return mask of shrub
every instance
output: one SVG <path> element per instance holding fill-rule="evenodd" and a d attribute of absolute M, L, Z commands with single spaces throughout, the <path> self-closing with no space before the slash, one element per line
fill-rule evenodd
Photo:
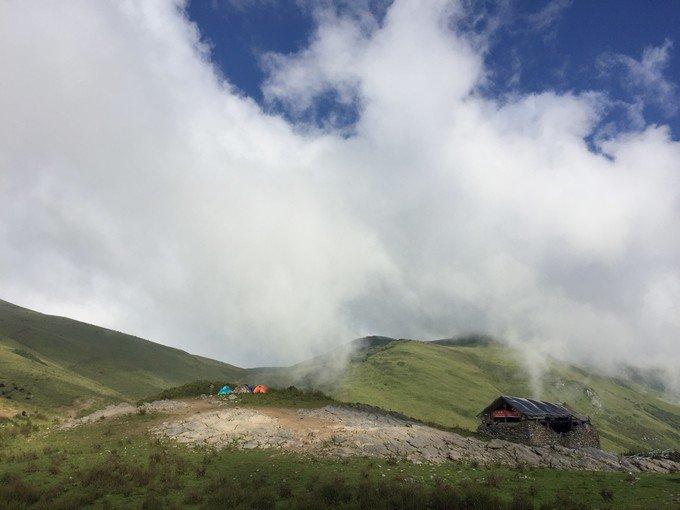
<path fill-rule="evenodd" d="M 98 490 L 103 493 L 119 492 L 125 495 L 130 493 L 130 487 L 132 479 L 132 471 L 129 466 L 123 463 L 117 455 L 112 454 L 101 463 L 87 467 L 76 472 L 76 477 L 82 487 L 87 487 Z"/>
<path fill-rule="evenodd" d="M 24 507 L 35 503 L 41 498 L 41 492 L 37 489 L 24 483 L 22 480 L 15 476 L 10 475 L 0 486 L 0 500 L 9 506 Z"/>
<path fill-rule="evenodd" d="M 587 510 L 589 507 L 584 503 L 580 503 L 574 500 L 572 494 L 562 489 L 558 489 L 556 492 L 554 501 L 552 507 L 557 508 L 564 510 Z"/>
<path fill-rule="evenodd" d="M 447 510 L 461 508 L 462 504 L 462 499 L 460 494 L 451 486 L 441 481 L 437 481 L 430 495 L 429 502 L 429 507 L 435 510 Z"/>
<path fill-rule="evenodd" d="M 320 485 L 318 490 L 321 497 L 330 505 L 336 505 L 350 501 L 352 497 L 350 490 L 343 477 L 336 476 L 330 481 L 325 482 Z"/>
<path fill-rule="evenodd" d="M 34 462 L 29 462 L 25 467 L 24 469 L 24 473 L 29 474 L 35 473 L 39 470 L 38 465 Z"/>
<path fill-rule="evenodd" d="M 510 504 L 510 510 L 533 510 L 534 507 L 533 500 L 526 492 L 520 491 L 515 493 L 512 500 Z"/>
<path fill-rule="evenodd" d="M 237 386 L 233 383 L 222 381 L 209 381 L 199 380 L 176 387 L 167 389 L 152 397 L 141 400 L 138 404 L 157 400 L 183 398 L 184 397 L 194 397 L 205 394 L 215 394 L 222 386 L 227 385 L 232 387 Z"/>
<path fill-rule="evenodd" d="M 171 489 L 177 489 L 181 488 L 181 481 L 177 470 L 170 467 L 166 467 L 161 470 L 158 478 L 158 482 L 160 486 L 163 491 L 167 491 Z"/>
<path fill-rule="evenodd" d="M 231 508 L 236 507 L 246 502 L 247 497 L 243 487 L 227 479 L 221 478 L 213 482 L 210 492 L 210 496 L 204 501 L 203 508 Z"/>
<path fill-rule="evenodd" d="M 19 434 L 19 428 L 12 419 L 4 423 L 0 422 L 0 442 L 4 443 L 12 439 L 17 437 Z"/>
<path fill-rule="evenodd" d="M 500 474 L 496 472 L 491 472 L 487 477 L 485 482 L 487 486 L 494 488 L 499 488 L 504 480 L 504 477 Z"/>
<path fill-rule="evenodd" d="M 161 510 L 167 508 L 167 506 L 163 498 L 154 492 L 149 492 L 146 496 L 141 505 L 142 510 Z"/>
<path fill-rule="evenodd" d="M 312 474 L 308 480 L 306 484 L 306 490 L 309 492 L 314 492 L 319 482 L 319 476 L 316 474 Z"/>
<path fill-rule="evenodd" d="M 50 510 L 58 510 L 62 509 L 67 510 L 86 507 L 91 505 L 103 496 L 103 493 L 94 488 L 85 488 L 78 491 L 71 491 L 55 502 L 51 502 L 49 506 Z"/>
<path fill-rule="evenodd" d="M 165 452 L 164 452 L 160 450 L 155 450 L 149 453 L 149 464 L 152 465 L 158 464 L 162 462 L 164 460 Z"/>
<path fill-rule="evenodd" d="M 49 474 L 54 475 L 56 475 L 60 474 L 61 470 L 60 469 L 59 462 L 55 462 L 55 461 L 53 458 L 48 469 Z"/>
<path fill-rule="evenodd" d="M 153 477 L 153 472 L 146 468 L 139 466 L 133 466 L 129 468 L 130 480 L 135 486 L 140 487 L 144 487 L 149 485 Z"/>
<path fill-rule="evenodd" d="M 84 469 L 80 471 L 76 475 L 83 487 L 101 487 L 110 490 L 120 489 L 126 485 L 127 480 L 123 473 L 114 467 L 103 464 Z"/>
<path fill-rule="evenodd" d="M 279 484 L 278 489 L 278 494 L 280 498 L 285 499 L 291 498 L 293 494 L 292 489 L 289 483 L 288 483 L 284 481 Z"/>
<path fill-rule="evenodd" d="M 377 490 L 378 497 L 382 500 L 386 502 L 388 508 L 404 508 L 413 509 L 426 508 L 428 496 L 425 489 L 422 485 L 411 482 L 399 482 L 391 481 L 389 482 L 379 482 Z"/>
<path fill-rule="evenodd" d="M 603 487 L 600 491 L 600 495 L 603 501 L 608 502 L 612 500 L 614 496 L 613 490 L 612 489 L 607 487 Z"/>
<path fill-rule="evenodd" d="M 462 499 L 462 508 L 469 509 L 479 509 L 498 508 L 502 508 L 502 504 L 497 495 L 487 490 L 483 490 L 478 488 L 470 489 L 464 492 Z"/>
<path fill-rule="evenodd" d="M 39 429 L 36 425 L 32 424 L 30 420 L 28 420 L 24 422 L 19 426 L 19 433 L 25 437 L 27 437 L 33 432 Z"/>
<path fill-rule="evenodd" d="M 24 452 L 15 456 L 15 460 L 18 462 L 26 462 L 35 461 L 38 459 L 38 455 L 36 452 L 32 451 L 27 451 L 29 452 Z"/>
<path fill-rule="evenodd" d="M 183 501 L 185 504 L 192 505 L 197 505 L 203 501 L 203 494 L 199 490 L 195 488 L 191 488 L 187 492 Z"/>
<path fill-rule="evenodd" d="M 273 492 L 269 488 L 265 488 L 255 492 L 248 505 L 250 509 L 251 508 L 255 510 L 269 510 L 274 508 L 276 504 L 276 498 Z"/>

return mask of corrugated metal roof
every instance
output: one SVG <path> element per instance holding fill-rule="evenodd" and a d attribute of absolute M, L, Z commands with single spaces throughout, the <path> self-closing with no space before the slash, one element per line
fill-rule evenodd
<path fill-rule="evenodd" d="M 503 395 L 497 399 L 480 413 L 480 415 L 489 412 L 497 407 L 504 402 L 522 414 L 529 417 L 536 418 L 543 418 L 547 417 L 564 418 L 572 417 L 581 419 L 581 417 L 561 404 L 556 404 L 527 398 L 510 396 Z"/>

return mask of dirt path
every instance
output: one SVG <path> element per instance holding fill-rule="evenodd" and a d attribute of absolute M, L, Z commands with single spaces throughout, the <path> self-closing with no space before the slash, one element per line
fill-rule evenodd
<path fill-rule="evenodd" d="M 0 403 L 0 419 L 13 418 L 17 413 L 18 412 L 14 409 L 4 405 Z"/>
<path fill-rule="evenodd" d="M 80 418 L 70 418 L 60 425 L 60 429 L 69 429 L 90 423 L 137 413 L 152 413 L 156 412 L 177 413 L 190 409 L 190 405 L 185 402 L 177 400 L 163 400 L 143 404 L 138 407 L 128 403 L 122 403 L 110 405 L 102 409 Z"/>
<path fill-rule="evenodd" d="M 82 399 L 76 399 L 69 407 L 62 410 L 62 412 L 70 419 L 76 419 L 76 417 L 80 412 L 85 410 L 92 406 L 96 401 L 91 398 L 84 398 Z"/>
<path fill-rule="evenodd" d="M 259 408 L 239 407 L 233 404 L 220 406 L 208 400 L 201 402 L 189 402 L 179 415 L 152 428 L 153 434 L 191 445 L 204 445 L 220 448 L 224 447 L 277 449 L 315 455 L 344 457 L 356 455 L 405 459 L 415 462 L 430 462 L 439 463 L 451 460 L 468 460 L 487 465 L 529 466 L 565 469 L 620 471 L 636 472 L 643 471 L 665 473 L 680 471 L 680 464 L 672 461 L 639 457 L 622 457 L 593 448 L 574 450 L 561 447 L 534 447 L 497 440 L 485 441 L 444 431 L 375 411 L 338 406 L 329 406 L 317 409 Z"/>

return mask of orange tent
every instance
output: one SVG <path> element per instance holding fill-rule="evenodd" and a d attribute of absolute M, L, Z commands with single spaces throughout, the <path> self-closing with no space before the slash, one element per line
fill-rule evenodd
<path fill-rule="evenodd" d="M 253 393 L 257 394 L 262 393 L 267 393 L 269 389 L 268 388 L 266 385 L 258 385 L 254 388 Z"/>

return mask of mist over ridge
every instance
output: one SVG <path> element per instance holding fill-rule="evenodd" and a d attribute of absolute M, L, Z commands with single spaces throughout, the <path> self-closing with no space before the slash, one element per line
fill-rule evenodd
<path fill-rule="evenodd" d="M 243 366 L 286 364 L 300 361 L 371 333 L 402 338 L 443 338 L 470 331 L 481 331 L 520 349 L 538 373 L 546 356 L 616 372 L 622 366 L 657 369 L 669 387 L 680 392 L 680 144 L 667 127 L 639 119 L 624 128 L 603 124 L 611 101 L 605 89 L 579 93 L 548 91 L 492 97 L 484 91 L 494 77 L 484 60 L 491 37 L 464 29 L 465 7 L 456 2 L 394 1 L 381 20 L 359 6 L 346 12 L 320 6 L 315 12 L 315 30 L 307 45 L 295 53 L 262 55 L 267 77 L 262 88 L 268 107 L 236 90 L 211 62 L 210 49 L 186 15 L 184 2 L 126 2 L 110 6 L 75 0 L 57 8 L 11 1 L 0 7 L 0 47 L 4 48 L 0 135 L 0 297 L 36 309 L 122 330 Z M 672 82 L 662 87 L 664 63 L 674 53 L 667 43 L 624 64 L 645 88 L 668 91 L 667 102 L 677 101 Z M 356 112 L 356 122 L 317 125 L 307 120 L 329 95 Z"/>

